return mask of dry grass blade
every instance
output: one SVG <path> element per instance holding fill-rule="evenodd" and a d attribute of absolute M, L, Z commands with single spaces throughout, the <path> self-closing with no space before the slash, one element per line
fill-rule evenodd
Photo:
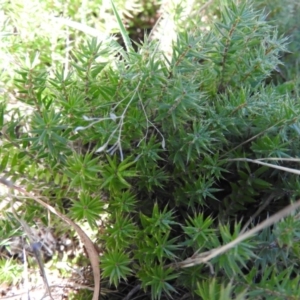
<path fill-rule="evenodd" d="M 274 224 L 279 221 L 283 218 L 287 216 L 295 210 L 300 207 L 300 199 L 298 201 L 286 207 L 275 214 L 261 223 L 250 230 L 240 235 L 235 239 L 229 243 L 225 245 L 200 254 L 194 255 L 181 262 L 174 264 L 168 266 L 184 268 L 193 266 L 198 265 L 203 263 L 206 264 L 213 258 L 217 256 L 222 254 L 231 249 L 241 242 L 257 233 L 258 232 Z"/>
<path fill-rule="evenodd" d="M 94 283 L 94 292 L 92 300 L 98 300 L 99 298 L 100 290 L 101 286 L 100 285 L 100 281 L 99 256 L 92 241 L 90 239 L 80 227 L 70 219 L 66 216 L 58 211 L 50 205 L 41 200 L 42 196 L 38 197 L 29 193 L 21 187 L 15 185 L 4 177 L 0 178 L 0 182 L 8 187 L 16 190 L 25 195 L 25 198 L 29 198 L 34 200 L 41 205 L 57 216 L 72 227 L 76 231 L 85 247 L 89 257 L 93 271 Z M 20 196 L 17 197 L 21 198 Z"/>
<path fill-rule="evenodd" d="M 99 256 L 92 241 L 90 239 L 80 227 L 70 219 L 61 213 L 59 212 L 54 208 L 43 201 L 37 197 L 33 196 L 26 192 L 28 197 L 30 197 L 53 213 L 55 214 L 64 221 L 75 229 L 78 235 L 80 236 L 81 240 L 85 246 L 92 266 L 93 271 L 94 283 L 95 287 L 94 288 L 93 300 L 97 300 L 99 299 L 100 289 L 100 281 Z"/>
<path fill-rule="evenodd" d="M 230 159 L 227 161 L 242 161 L 254 163 L 269 167 L 280 170 L 284 171 L 298 175 L 300 175 L 300 171 L 295 169 L 285 167 L 272 164 L 263 162 L 260 160 L 254 160 L 246 158 L 238 158 L 234 159 Z M 292 159 L 289 159 L 289 161 L 292 161 Z"/>

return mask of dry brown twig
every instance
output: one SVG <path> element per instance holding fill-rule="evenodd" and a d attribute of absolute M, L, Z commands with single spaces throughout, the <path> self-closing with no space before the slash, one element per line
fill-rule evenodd
<path fill-rule="evenodd" d="M 169 266 L 182 268 L 189 267 L 201 264 L 201 263 L 209 265 L 209 261 L 213 258 L 224 253 L 255 234 L 260 231 L 276 223 L 293 212 L 295 210 L 300 207 L 300 199 L 298 201 L 286 207 L 256 226 L 250 230 L 244 232 L 245 226 L 239 235 L 236 239 L 225 245 L 211 250 L 209 251 L 198 254 L 197 253 L 183 261 L 178 263 L 169 265 Z M 243 161 L 255 163 L 266 166 L 296 174 L 300 176 L 300 171 L 293 169 L 285 167 L 274 165 L 255 160 L 244 158 L 236 159 L 231 159 L 231 161 Z M 279 158 L 275 160 L 280 160 Z M 299 161 L 299 159 L 296 160 Z M 272 197 L 269 198 L 272 199 Z"/>
<path fill-rule="evenodd" d="M 69 225 L 76 231 L 85 247 L 89 257 L 91 264 L 93 272 L 94 282 L 94 291 L 92 300 L 98 300 L 101 288 L 100 283 L 99 255 L 93 243 L 90 239 L 80 227 L 70 219 L 66 216 L 58 211 L 53 207 L 42 200 L 44 197 L 40 195 L 36 196 L 28 192 L 24 189 L 16 185 L 9 180 L 3 177 L 0 177 L 0 182 L 9 188 L 15 190 L 24 195 L 25 196 L 18 196 L 18 198 L 31 199 L 35 200 L 38 203 L 57 216 Z"/>
<path fill-rule="evenodd" d="M 256 212 L 252 215 L 243 227 L 240 233 L 241 234 L 245 232 L 250 224 L 251 224 L 256 217 L 259 216 L 262 211 L 275 199 L 276 195 L 276 193 L 274 192 L 269 195 L 269 196 L 259 207 Z"/>
<path fill-rule="evenodd" d="M 209 265 L 209 261 L 213 258 L 224 253 L 255 234 L 260 231 L 278 222 L 283 218 L 287 216 L 300 207 L 300 199 L 294 203 L 286 207 L 248 231 L 244 232 L 245 226 L 242 230 L 239 236 L 235 239 L 229 243 L 223 246 L 213 249 L 209 251 L 198 254 L 197 252 L 192 256 L 181 262 L 174 264 L 167 265 L 170 267 L 178 268 L 183 268 L 198 265 L 203 263 Z M 287 172 L 295 174 L 300 175 L 300 171 L 296 169 L 275 165 L 263 162 L 260 160 L 256 160 L 245 158 L 238 158 L 234 159 L 230 159 L 229 161 L 241 161 L 259 164 L 276 169 Z M 286 159 L 274 158 L 269 158 L 265 160 L 278 160 L 295 161 L 300 162 L 299 158 L 290 158 Z M 272 200 L 271 194 L 269 200 L 268 198 L 267 203 Z"/>
<path fill-rule="evenodd" d="M 258 225 L 251 229 L 240 235 L 235 239 L 229 243 L 223 246 L 213 249 L 209 251 L 194 255 L 181 262 L 174 264 L 169 265 L 169 267 L 174 267 L 174 268 L 178 267 L 183 268 L 189 267 L 201 264 L 206 264 L 213 258 L 224 253 L 229 250 L 236 246 L 241 242 L 247 239 L 255 234 L 260 231 L 278 222 L 283 218 L 287 216 L 300 207 L 300 199 L 298 201 L 286 207 L 275 214 Z"/>
<path fill-rule="evenodd" d="M 18 221 L 21 225 L 29 240 L 34 254 L 34 256 L 39 266 L 46 290 L 51 300 L 54 300 L 52 296 L 50 287 L 49 286 L 46 274 L 41 256 L 40 252 L 37 246 L 38 242 L 34 240 L 32 232 L 30 228 L 26 222 L 20 217 L 21 218 L 18 217 L 13 205 L 12 200 L 11 203 L 12 212 L 14 216 Z M 26 258 L 26 254 L 24 250 L 24 258 Z"/>

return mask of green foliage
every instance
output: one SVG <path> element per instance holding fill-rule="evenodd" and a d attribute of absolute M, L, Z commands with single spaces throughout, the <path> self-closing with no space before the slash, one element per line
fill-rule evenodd
<path fill-rule="evenodd" d="M 100 214 L 104 212 L 103 203 L 104 202 L 99 201 L 99 198 L 97 197 L 92 198 L 88 193 L 84 192 L 82 192 L 79 197 L 79 201 L 74 202 L 71 209 L 71 213 L 74 219 L 77 220 L 87 220 L 91 228 L 92 227 L 97 226 L 95 221 Z"/>
<path fill-rule="evenodd" d="M 173 215 L 173 211 L 168 211 L 166 207 L 163 212 L 160 212 L 156 203 L 153 209 L 152 216 L 148 218 L 145 214 L 140 214 L 140 222 L 143 230 L 136 231 L 135 239 L 132 239 L 132 243 L 138 247 L 139 251 L 136 251 L 134 256 L 140 266 L 139 268 L 145 270 L 139 275 L 143 281 L 146 280 L 153 280 L 152 293 L 156 298 L 165 289 L 164 285 L 161 286 L 153 282 L 159 278 L 166 280 L 161 278 L 172 278 L 169 275 L 169 271 L 164 272 L 161 268 L 163 262 L 167 259 L 175 259 L 181 246 L 176 243 L 178 238 L 170 238 L 172 226 L 176 224 Z M 154 273 L 150 273 L 153 271 L 149 266 L 157 265 L 157 269 Z M 148 286 L 150 283 L 145 283 L 144 287 Z M 166 291 L 170 290 L 166 286 Z M 160 262 L 160 266 L 156 264 Z"/>
<path fill-rule="evenodd" d="M 161 41 L 146 36 L 143 43 L 133 45 L 126 30 L 121 1 L 115 1 L 111 8 L 117 20 L 112 29 L 121 32 L 124 48 L 112 37 L 84 38 L 82 34 L 76 38 L 71 49 L 65 50 L 58 36 L 50 42 L 34 30 L 32 40 L 14 50 L 16 36 L 0 36 L 9 46 L 6 50 L 19 58 L 11 80 L 1 75 L 8 88 L 1 93 L 0 116 L 1 132 L 0 171 L 15 182 L 46 197 L 49 204 L 66 214 L 81 226 L 86 222 L 93 230 L 95 242 L 101 246 L 100 266 L 104 280 L 103 287 L 119 289 L 128 294 L 133 286 L 140 286 L 137 297 L 157 299 L 181 298 L 202 299 L 294 299 L 298 297 L 299 218 L 297 213 L 262 231 L 254 238 L 247 239 L 205 264 L 182 268 L 180 262 L 197 254 L 212 250 L 233 241 L 242 234 L 245 223 L 250 219 L 252 227 L 297 198 L 300 186 L 297 175 L 233 159 L 239 158 L 274 159 L 270 163 L 297 169 L 299 161 L 285 161 L 286 158 L 299 157 L 299 126 L 300 105 L 297 89 L 297 72 L 289 73 L 289 80 L 274 80 L 274 74 L 283 64 L 281 58 L 288 49 L 288 39 L 280 35 L 264 13 L 256 8 L 257 2 L 223 1 L 219 8 L 212 6 L 206 10 L 207 20 L 199 19 L 199 14 L 184 26 L 180 21 L 180 15 L 184 10 L 178 6 L 176 23 L 181 26 L 168 52 L 161 49 Z M 48 220 L 44 211 L 32 201 L 24 200 L 19 209 L 30 224 L 34 216 L 43 214 L 45 224 Z M 93 10 L 95 3 L 66 5 L 71 16 L 78 20 L 79 16 L 74 7 L 84 8 L 82 16 L 88 24 L 96 27 L 95 18 L 89 20 L 87 11 Z M 13 221 L 5 215 L 5 240 L 11 235 Z M 3 269 L 12 267 L 0 260 L 0 279 L 12 282 L 14 277 L 5 278 Z M 11 106 L 11 99 L 18 101 L 18 106 Z M 138 2 L 132 1 L 132 7 L 139 7 Z M 9 21 L 6 26 L 8 32 L 12 25 Z M 98 225 L 104 217 L 103 229 Z M 45 3 L 45 12 L 50 7 Z M 39 49 L 39 54 L 30 49 Z M 24 9 L 18 8 L 16 15 Z"/>
<path fill-rule="evenodd" d="M 102 257 L 103 276 L 105 277 L 109 277 L 109 280 L 110 284 L 115 284 L 113 285 L 118 286 L 120 280 L 122 279 L 126 279 L 127 276 L 131 273 L 131 269 L 129 267 L 130 263 L 130 259 L 129 258 L 126 254 L 118 252 L 119 251 L 111 251 L 107 253 Z"/>
<path fill-rule="evenodd" d="M 225 253 L 227 254 L 220 255 L 216 263 L 216 267 L 220 268 L 222 270 L 227 274 L 228 278 L 238 275 L 242 273 L 242 268 L 248 269 L 247 268 L 246 262 L 250 261 L 255 255 L 253 251 L 254 246 L 246 242 L 240 242 L 237 246 L 230 250 Z M 239 236 L 240 232 L 240 224 L 235 224 L 232 234 L 230 231 L 230 226 L 228 225 L 220 226 L 220 235 L 222 239 L 222 244 L 226 244 L 230 242 Z"/>
<path fill-rule="evenodd" d="M 140 271 L 140 273 L 138 274 L 142 281 L 143 285 L 144 288 L 148 286 L 151 286 L 151 299 L 160 299 L 162 294 L 163 293 L 165 293 L 169 296 L 171 296 L 172 292 L 177 292 L 174 288 L 168 281 L 175 279 L 178 275 L 173 273 L 171 269 L 167 269 L 165 268 L 161 265 L 152 265 L 152 267 L 148 269 Z"/>
<path fill-rule="evenodd" d="M 215 237 L 215 229 L 212 228 L 213 223 L 213 219 L 210 217 L 204 218 L 203 214 L 198 214 L 193 219 L 190 215 L 188 218 L 190 220 L 186 220 L 186 224 L 189 226 L 183 226 L 183 229 L 186 236 L 186 245 L 191 247 L 192 246 L 195 250 L 200 249 L 208 242 Z"/>
<path fill-rule="evenodd" d="M 137 176 L 136 172 L 132 170 L 130 170 L 130 167 L 135 163 L 134 161 L 128 162 L 128 159 L 125 160 L 119 163 L 117 163 L 116 157 L 115 155 L 113 160 L 108 155 L 107 157 L 108 165 L 104 166 L 102 171 L 101 169 L 101 174 L 103 177 L 103 183 L 100 188 L 107 188 L 110 192 L 117 191 L 121 190 L 125 188 L 130 188 L 130 184 L 126 180 L 125 178 L 129 177 L 130 178 L 136 176 Z"/>
<path fill-rule="evenodd" d="M 127 216 L 122 216 L 121 214 L 117 214 L 119 215 L 114 216 L 114 222 L 113 226 L 110 227 L 112 228 L 107 228 L 107 232 L 106 230 L 107 236 L 105 237 L 105 241 L 107 248 L 108 249 L 120 249 L 121 246 L 125 248 L 129 247 L 134 243 L 134 239 L 136 235 L 137 231 L 137 227 L 133 224 L 132 220 Z"/>
<path fill-rule="evenodd" d="M 99 162 L 98 158 L 92 158 L 92 154 L 88 154 L 84 156 L 75 154 L 68 157 L 66 164 L 66 169 L 65 173 L 70 179 L 70 186 L 77 186 L 86 187 L 87 189 L 93 185 L 97 185 L 99 183 L 97 179 L 97 173 L 99 173 L 101 169 L 98 162 Z"/>
<path fill-rule="evenodd" d="M 275 24 L 278 28 L 279 33 L 289 37 L 289 52 L 283 54 L 282 60 L 285 64 L 277 70 L 276 79 L 280 84 L 278 84 L 278 88 L 285 89 L 283 90 L 289 91 L 290 87 L 296 84 L 299 88 L 299 74 L 298 76 L 299 68 L 299 44 L 300 40 L 299 25 L 297 18 L 300 12 L 300 6 L 297 1 L 289 0 L 256 0 L 255 4 L 259 9 L 264 8 L 264 9 L 268 15 L 268 18 L 271 24 Z"/>
<path fill-rule="evenodd" d="M 0 259 L 0 275 L 1 281 L 6 283 L 9 284 L 17 284 L 17 283 L 22 275 L 23 268 L 21 266 L 11 259 L 7 259 L 7 260 L 2 259 L 1 261 Z"/>
<path fill-rule="evenodd" d="M 199 283 L 196 293 L 204 299 L 223 300 L 233 300 L 231 299 L 239 300 L 248 299 L 244 296 L 246 296 L 246 291 L 241 292 L 237 296 L 232 285 L 233 284 L 229 284 L 225 287 L 217 282 L 215 278 L 206 282 Z"/>

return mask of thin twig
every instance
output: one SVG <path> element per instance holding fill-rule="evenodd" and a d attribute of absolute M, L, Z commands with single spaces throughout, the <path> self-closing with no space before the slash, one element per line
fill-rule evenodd
<path fill-rule="evenodd" d="M 49 296 L 52 300 L 54 300 L 51 294 L 51 291 L 48 282 L 46 274 L 42 260 L 39 249 L 34 245 L 38 243 L 35 241 L 34 236 L 30 228 L 23 218 L 21 217 L 19 218 L 14 208 L 13 197 L 12 193 L 11 192 L 12 197 L 11 198 L 10 205 L 11 203 L 11 209 L 14 216 L 18 221 L 22 227 L 28 238 L 30 242 L 30 245 L 33 251 L 34 256 L 39 266 L 40 271 L 44 282 L 45 288 Z M 14 185 L 7 180 L 2 178 L 0 181 L 1 183 L 6 182 L 12 191 L 14 187 Z M 25 254 L 25 258 L 26 260 L 26 256 Z"/>
<path fill-rule="evenodd" d="M 93 243 L 83 230 L 75 223 L 69 218 L 57 210 L 53 207 L 42 200 L 43 197 L 39 195 L 37 196 L 31 194 L 24 189 L 14 184 L 10 181 L 3 177 L 0 177 L 0 182 L 10 188 L 18 191 L 24 195 L 26 195 L 21 198 L 28 199 L 32 199 L 60 218 L 62 220 L 68 224 L 76 231 L 84 245 L 87 251 L 91 264 L 93 272 L 94 282 L 95 287 L 94 288 L 94 292 L 92 300 L 98 300 L 101 288 L 100 281 L 101 277 L 100 276 L 100 272 L 99 265 L 100 265 L 98 253 Z M 20 198 L 22 197 L 18 196 Z"/>
<path fill-rule="evenodd" d="M 126 296 L 121 300 L 128 300 L 132 299 L 132 295 L 133 295 L 141 289 L 141 284 L 139 284 L 133 288 L 127 295 L 128 296 Z"/>
<path fill-rule="evenodd" d="M 197 12 L 198 14 L 204 10 L 214 2 L 214 0 L 211 0 L 207 1 L 204 5 L 203 4 Z"/>
<path fill-rule="evenodd" d="M 24 269 L 23 273 L 24 277 L 24 283 L 28 299 L 30 299 L 29 284 L 28 272 L 28 268 L 27 257 L 25 248 L 24 246 L 22 250 L 23 252 L 23 261 Z"/>
<path fill-rule="evenodd" d="M 220 156 L 220 158 L 226 157 L 227 155 L 228 154 L 234 151 L 240 147 L 248 143 L 267 132 L 275 127 L 281 123 L 282 123 L 286 120 L 284 119 L 281 120 L 272 125 L 266 129 L 253 136 L 245 141 L 244 141 L 228 151 Z"/>
<path fill-rule="evenodd" d="M 240 234 L 244 233 L 252 221 L 264 210 L 275 197 L 276 193 L 274 192 L 269 195 L 269 196 L 264 202 L 257 210 L 249 219 L 243 227 L 240 233 Z"/>
<path fill-rule="evenodd" d="M 283 158 L 277 157 L 279 158 L 275 157 L 271 157 L 267 158 L 259 158 L 255 160 L 260 161 L 268 160 L 275 161 L 283 161 L 296 162 L 300 162 L 300 158 Z"/>
<path fill-rule="evenodd" d="M 237 158 L 233 159 L 228 159 L 228 161 L 241 161 L 254 163 L 269 167 L 280 170 L 284 171 L 298 175 L 300 175 L 300 170 L 298 170 L 281 166 L 276 165 L 262 162 L 263 161 L 256 160 L 245 158 Z"/>
<path fill-rule="evenodd" d="M 168 267 L 172 267 L 176 268 L 177 267 L 184 268 L 206 263 L 212 259 L 226 252 L 236 246 L 243 241 L 247 239 L 255 234 L 260 231 L 278 222 L 283 218 L 287 216 L 300 207 L 300 199 L 298 201 L 286 207 L 275 214 L 258 225 L 250 230 L 240 235 L 235 239 L 229 243 L 225 245 L 197 255 L 194 255 L 179 263 L 173 264 L 168 265 Z"/>

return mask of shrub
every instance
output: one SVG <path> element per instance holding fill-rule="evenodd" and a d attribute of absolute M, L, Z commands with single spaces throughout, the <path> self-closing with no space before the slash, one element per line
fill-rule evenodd
<path fill-rule="evenodd" d="M 146 38 L 135 50 L 119 18 L 119 24 L 125 47 L 121 47 L 112 39 L 89 39 L 72 52 L 70 68 L 59 64 L 50 75 L 38 55 L 30 55 L 21 63 L 14 81 L 15 96 L 29 107 L 32 113 L 21 113 L 19 107 L 8 111 L 3 103 L 1 110 L 2 142 L 0 167 L 5 176 L 48 199 L 48 203 L 79 224 L 86 222 L 94 230 L 96 243 L 101 245 L 100 267 L 105 287 L 114 287 L 124 294 L 139 294 L 140 299 L 156 299 L 183 297 L 200 299 L 297 299 L 300 295 L 297 263 L 299 250 L 298 214 L 291 216 L 262 231 L 254 238 L 245 240 L 207 263 L 181 269 L 180 261 L 229 243 L 241 235 L 244 230 L 258 223 L 296 199 L 299 193 L 299 180 L 296 174 L 280 170 L 276 167 L 296 168 L 298 161 L 284 160 L 299 156 L 299 102 L 293 90 L 283 89 L 272 82 L 272 75 L 281 64 L 280 58 L 287 49 L 287 39 L 278 35 L 275 27 L 266 20 L 266 16 L 247 2 L 226 1 L 220 8 L 219 16 L 206 31 L 199 20 L 199 26 L 178 33 L 170 58 L 159 50 L 159 42 Z M 19 207 L 28 223 L 35 217 L 43 215 L 42 220 L 46 225 L 49 221 L 42 207 L 29 201 Z M 104 213 L 107 217 L 103 232 L 99 230 L 99 222 Z M 263 163 L 264 159 L 272 159 L 273 169 Z M 12 119 L 4 121 L 4 116 L 9 113 Z M 114 299 L 114 294 L 109 294 L 109 299 Z M 10 220 L 2 220 L 3 225 Z"/>

